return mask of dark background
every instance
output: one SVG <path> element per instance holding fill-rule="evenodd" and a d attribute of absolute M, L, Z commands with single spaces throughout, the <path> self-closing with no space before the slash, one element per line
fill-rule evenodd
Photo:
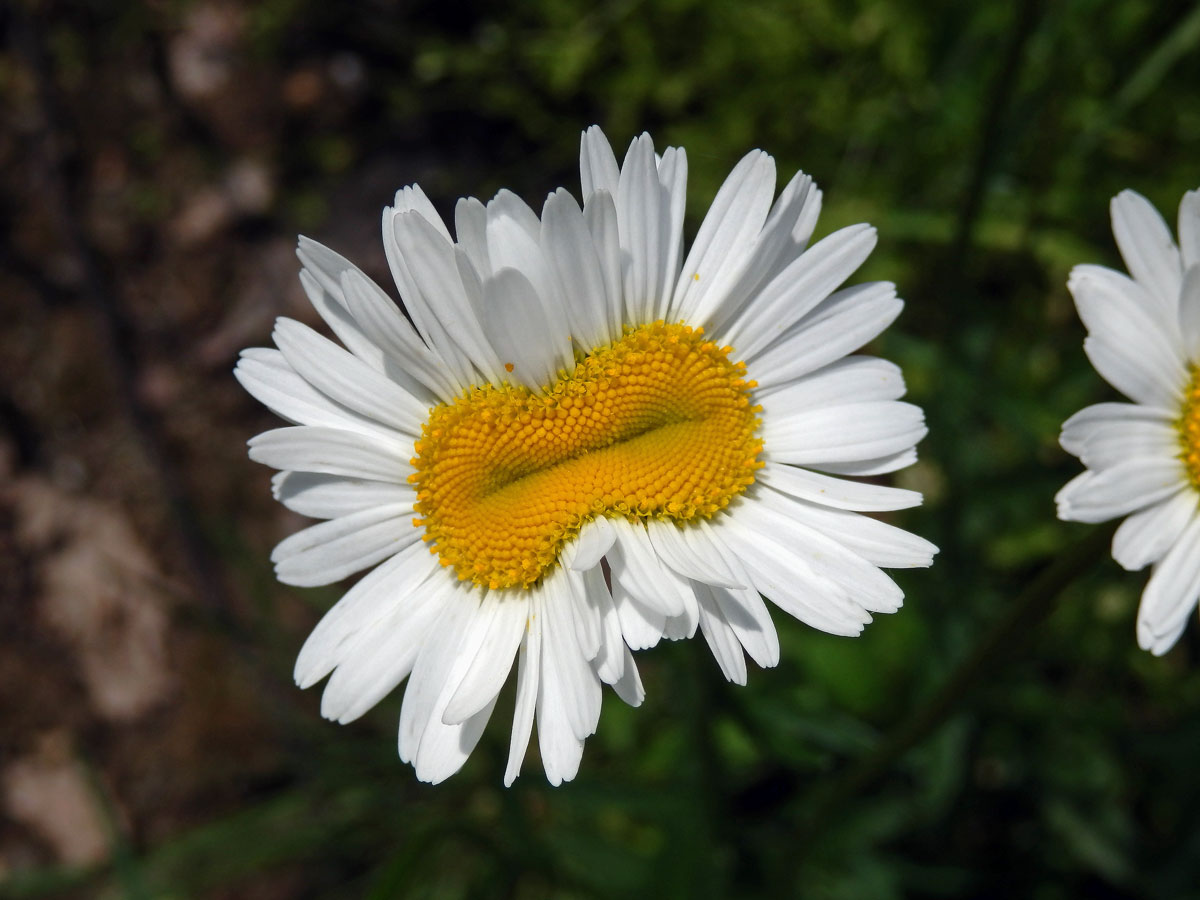
<path fill-rule="evenodd" d="M 1200 7 L 1133 0 L 998 3 L 880 0 L 451 3 L 201 2 L 17 2 L 0 8 L 0 774 L 0 895 L 13 897 L 244 898 L 424 897 L 1200 897 L 1200 650 L 1196 627 L 1162 660 L 1136 650 L 1132 622 L 1143 581 L 1095 551 L 1069 590 L 1021 596 L 1026 584 L 1090 531 L 1054 520 L 1052 494 L 1079 466 L 1056 446 L 1062 419 L 1111 393 L 1087 365 L 1065 278 L 1077 261 L 1120 265 L 1109 231 L 1107 200 L 1126 186 L 1146 194 L 1173 224 L 1180 194 L 1200 184 Z M 246 460 L 244 440 L 274 423 L 229 374 L 240 348 L 265 343 L 276 314 L 316 323 L 296 281 L 295 234 L 314 235 L 388 284 L 377 223 L 395 188 L 417 181 L 444 213 L 458 196 L 511 187 L 534 204 L 560 183 L 578 192 L 578 132 L 601 123 L 619 151 L 642 129 L 689 152 L 689 235 L 730 167 L 753 146 L 776 155 L 783 179 L 802 166 L 826 191 L 820 234 L 859 220 L 879 226 L 880 246 L 860 277 L 895 280 L 908 309 L 872 350 L 900 362 L 932 428 L 919 464 L 894 480 L 926 492 L 926 505 L 893 518 L 942 546 L 933 570 L 898 573 L 907 605 L 854 640 L 826 637 L 780 615 L 782 663 L 728 687 L 699 639 L 638 655 L 649 698 L 635 711 L 610 698 L 575 783 L 549 789 L 533 753 L 514 789 L 500 787 L 508 730 L 504 704 L 463 772 L 436 789 L 420 784 L 394 754 L 399 694 L 350 727 L 321 721 L 318 694 L 291 685 L 291 663 L 310 626 L 340 592 L 278 586 L 267 561 L 271 546 L 303 523 L 269 499 L 269 471 Z M 845 781 L 881 738 L 926 716 L 914 749 L 877 758 L 878 777 Z M 956 687 L 943 716 L 925 706 L 947 680 Z"/>

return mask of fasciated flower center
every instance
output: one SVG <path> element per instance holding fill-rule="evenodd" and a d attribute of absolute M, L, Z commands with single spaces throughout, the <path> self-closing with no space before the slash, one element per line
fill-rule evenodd
<path fill-rule="evenodd" d="M 1181 444 L 1181 457 L 1185 463 L 1190 481 L 1193 487 L 1200 490 L 1200 364 L 1192 366 L 1192 376 L 1186 391 L 1181 415 L 1177 426 L 1179 431 Z"/>
<path fill-rule="evenodd" d="M 602 516 L 644 519 L 659 517 L 682 523 L 711 516 L 753 483 L 762 444 L 756 436 L 761 408 L 752 404 L 744 364 L 729 361 L 730 349 L 708 341 L 701 329 L 658 322 L 627 330 L 622 338 L 587 355 L 542 394 L 509 385 L 484 385 L 432 410 L 417 446 L 410 480 L 417 489 L 416 524 L 443 566 L 453 566 L 459 578 L 492 588 L 531 587 L 556 565 L 559 553 L 587 521 Z"/>

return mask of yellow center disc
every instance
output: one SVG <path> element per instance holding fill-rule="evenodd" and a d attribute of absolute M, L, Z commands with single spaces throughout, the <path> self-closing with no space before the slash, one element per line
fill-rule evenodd
<path fill-rule="evenodd" d="M 453 566 L 459 578 L 491 588 L 531 587 L 553 568 L 562 548 L 588 520 L 601 516 L 622 516 L 632 520 L 659 517 L 680 523 L 711 516 L 753 483 L 762 442 L 756 436 L 761 408 L 752 404 L 744 364 L 729 361 L 730 349 L 707 340 L 700 329 L 659 322 L 628 329 L 622 338 L 581 358 L 574 370 L 540 393 L 509 385 L 485 385 L 432 410 L 412 460 L 417 497 L 415 525 L 425 528 L 424 538 L 443 566 Z"/>
<path fill-rule="evenodd" d="M 1181 447 L 1181 457 L 1185 463 L 1191 484 L 1200 491 L 1200 364 L 1192 368 L 1192 377 L 1185 395 L 1182 414 L 1177 425 L 1180 435 Z"/>

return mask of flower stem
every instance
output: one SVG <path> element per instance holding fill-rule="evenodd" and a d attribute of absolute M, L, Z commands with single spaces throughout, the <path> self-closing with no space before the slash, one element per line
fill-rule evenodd
<path fill-rule="evenodd" d="M 805 836 L 811 836 L 846 802 L 863 791 L 891 769 L 906 753 L 946 722 L 998 659 L 1006 653 L 1011 654 L 1034 629 L 1053 612 L 1064 590 L 1100 557 L 1106 556 L 1115 526 L 1111 524 L 1097 528 L 1043 569 L 1014 601 L 968 654 L 950 673 L 939 689 L 917 710 L 877 744 L 875 748 L 851 765 L 827 787 L 813 792 L 810 813 L 802 830 Z"/>

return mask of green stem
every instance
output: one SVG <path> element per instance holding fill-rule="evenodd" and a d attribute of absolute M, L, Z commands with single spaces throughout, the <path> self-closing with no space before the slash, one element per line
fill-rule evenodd
<path fill-rule="evenodd" d="M 1111 524 L 1096 529 L 1042 570 L 993 625 L 969 654 L 953 670 L 939 689 L 925 703 L 889 734 L 869 753 L 854 763 L 825 790 L 816 792 L 804 830 L 806 838 L 816 832 L 842 806 L 889 771 L 909 751 L 949 719 L 998 658 L 1011 653 L 1053 612 L 1062 593 L 1077 577 L 1093 565 L 1098 557 L 1107 555 L 1115 525 Z"/>

